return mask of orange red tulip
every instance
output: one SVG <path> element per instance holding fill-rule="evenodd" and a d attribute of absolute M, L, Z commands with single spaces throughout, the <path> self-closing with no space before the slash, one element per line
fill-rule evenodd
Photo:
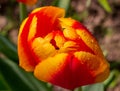
<path fill-rule="evenodd" d="M 28 5 L 33 5 L 38 1 L 36 0 L 18 0 L 16 1 L 21 2 Z"/>
<path fill-rule="evenodd" d="M 96 40 L 88 30 L 88 29 L 79 22 L 71 18 L 64 18 L 65 14 L 65 13 L 64 9 L 56 7 L 51 6 L 48 6 L 44 7 L 38 8 L 32 11 L 29 15 L 23 22 L 21 25 L 19 34 L 18 39 L 18 47 L 19 63 L 21 67 L 27 71 L 31 71 L 34 72 L 35 77 L 45 82 L 49 82 L 56 85 L 63 87 L 63 88 L 72 89 L 76 88 L 80 86 L 91 84 L 104 81 L 109 75 L 109 65 L 104 56 Z"/>

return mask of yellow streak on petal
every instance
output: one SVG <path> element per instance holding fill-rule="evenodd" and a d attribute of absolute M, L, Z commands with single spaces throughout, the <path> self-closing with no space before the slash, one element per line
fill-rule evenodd
<path fill-rule="evenodd" d="M 79 38 L 79 37 L 74 29 L 70 28 L 67 28 L 63 30 L 63 33 L 66 38 L 74 40 L 78 38 Z"/>
<path fill-rule="evenodd" d="M 26 23 L 28 19 L 27 17 L 22 23 L 20 27 L 18 38 L 18 49 L 19 61 L 19 65 L 27 71 L 33 71 L 34 70 L 34 66 L 31 65 L 28 60 L 29 60 L 29 56 L 28 58 L 25 52 L 24 54 L 24 48 L 21 42 L 22 42 L 21 39 L 21 34 L 23 30 L 24 26 Z"/>
<path fill-rule="evenodd" d="M 29 62 L 30 59 L 27 57 L 27 55 L 24 53 L 24 48 L 23 47 L 21 47 L 21 44 L 19 44 L 18 50 L 19 51 L 18 54 L 19 54 L 19 64 L 24 70 L 26 70 L 26 71 L 31 71 L 32 72 L 34 70 L 34 66 L 32 66 Z M 20 42 L 19 42 L 20 43 Z"/>
<path fill-rule="evenodd" d="M 57 33 L 55 37 L 56 45 L 60 48 L 64 45 L 65 41 L 66 41 L 64 37 L 58 34 Z"/>
<path fill-rule="evenodd" d="M 107 79 L 105 78 L 108 78 L 110 72 L 109 67 L 106 67 L 104 71 L 104 73 L 102 70 L 98 71 L 102 74 L 98 74 L 96 77 L 95 82 L 101 82 L 105 80 Z"/>
<path fill-rule="evenodd" d="M 90 50 L 91 48 L 94 52 L 96 56 L 97 55 L 101 57 L 103 57 L 103 54 L 100 48 L 98 43 L 93 36 L 91 36 L 87 31 L 89 30 L 84 30 L 76 29 L 74 33 L 70 28 L 75 22 L 76 21 L 70 18 L 59 18 L 60 23 L 62 27 L 62 28 L 66 28 L 63 32 L 65 36 L 69 38 L 70 37 L 74 39 L 75 38 L 79 36 L 85 43 L 89 48 L 90 46 Z"/>
<path fill-rule="evenodd" d="M 98 42 L 94 39 L 96 38 L 92 38 L 94 37 L 92 36 L 87 32 L 86 31 L 77 29 L 76 31 L 77 33 L 85 43 L 86 45 L 92 49 L 93 52 L 94 50 L 95 55 L 99 56 L 100 57 L 104 58 L 103 54 L 100 47 L 99 46 Z"/>
<path fill-rule="evenodd" d="M 22 23 L 20 27 L 18 39 L 21 34 L 25 24 L 26 24 L 26 23 L 28 19 L 27 17 Z"/>
<path fill-rule="evenodd" d="M 52 40 L 54 36 L 52 32 L 48 34 L 43 38 L 47 41 L 50 42 L 51 40 L 51 38 Z"/>
<path fill-rule="evenodd" d="M 68 28 L 72 26 L 75 21 L 76 20 L 74 20 L 71 18 L 59 18 L 60 24 L 62 27 L 63 28 Z"/>
<path fill-rule="evenodd" d="M 45 6 L 45 7 L 40 7 L 40 8 L 37 8 L 32 11 L 32 14 L 37 12 L 42 12 L 42 13 L 50 14 L 50 15 L 47 16 L 56 15 L 57 17 L 64 17 L 65 16 L 65 10 L 63 8 L 53 7 L 53 6 Z M 41 11 L 44 10 L 44 11 Z M 52 16 L 55 17 L 55 16 Z M 53 13 L 51 14 L 51 13 Z"/>
<path fill-rule="evenodd" d="M 38 17 L 34 16 L 30 25 L 30 28 L 28 37 L 28 41 L 29 41 L 33 38 L 35 37 L 37 24 L 37 18 Z"/>
<path fill-rule="evenodd" d="M 61 52 L 68 53 L 73 52 L 78 50 L 79 46 L 73 41 L 66 41 L 62 47 L 60 48 L 59 53 L 63 53 Z"/>
<path fill-rule="evenodd" d="M 100 58 L 95 55 L 85 52 L 78 52 L 74 53 L 75 57 L 78 58 L 81 62 L 82 63 L 86 65 L 95 79 L 95 82 L 101 82 L 105 80 L 109 75 L 109 65 L 107 61 L 103 58 Z"/>
<path fill-rule="evenodd" d="M 56 51 L 54 47 L 55 46 L 51 46 L 53 45 L 51 44 L 47 41 L 40 37 L 39 37 L 35 39 L 32 44 L 32 50 L 35 54 L 35 57 L 39 58 L 38 59 L 38 61 L 40 61 L 51 56 L 55 55 Z"/>
<path fill-rule="evenodd" d="M 68 54 L 64 53 L 60 53 L 62 54 L 58 54 L 53 57 L 48 57 L 50 58 L 46 59 L 38 64 L 35 69 L 34 71 L 34 75 L 40 80 L 47 82 L 51 80 L 56 73 L 58 73 L 65 64 L 66 59 Z"/>

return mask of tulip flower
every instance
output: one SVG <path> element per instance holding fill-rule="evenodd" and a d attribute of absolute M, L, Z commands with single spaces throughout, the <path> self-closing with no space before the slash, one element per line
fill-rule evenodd
<path fill-rule="evenodd" d="M 42 81 L 47 82 L 63 87 L 63 88 L 72 89 L 76 88 L 80 86 L 96 83 L 104 81 L 108 76 L 109 74 L 109 65 L 104 56 L 96 40 L 88 30 L 88 29 L 79 22 L 71 18 L 64 18 L 65 14 L 65 13 L 64 9 L 56 7 L 51 6 L 48 6 L 44 7 L 38 8 L 32 11 L 29 15 L 23 22 L 21 25 L 19 34 L 18 39 L 18 46 L 19 64 L 22 68 L 28 71 L 34 72 L 35 77 Z"/>
<path fill-rule="evenodd" d="M 18 0 L 16 1 L 21 2 L 28 5 L 33 5 L 38 1 L 36 0 Z"/>

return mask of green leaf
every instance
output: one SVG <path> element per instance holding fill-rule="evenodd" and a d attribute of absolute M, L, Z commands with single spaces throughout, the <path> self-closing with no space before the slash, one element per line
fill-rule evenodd
<path fill-rule="evenodd" d="M 27 73 L 27 77 L 29 78 L 30 82 L 32 82 L 32 84 L 34 84 L 37 89 L 38 87 L 38 90 L 36 91 L 52 91 L 52 86 L 48 86 L 48 84 L 38 80 L 34 77 L 32 73 Z"/>
<path fill-rule="evenodd" d="M 82 87 L 82 91 L 104 91 L 104 85 L 101 83 L 96 83 L 98 84 L 84 86 Z"/>
<path fill-rule="evenodd" d="M 59 0 L 59 2 L 58 6 L 65 9 L 67 11 L 69 7 L 70 3 L 70 0 Z"/>
<path fill-rule="evenodd" d="M 22 22 L 27 16 L 27 9 L 25 4 L 21 3 L 19 3 L 20 15 L 20 21 Z"/>
<path fill-rule="evenodd" d="M 1 52 L 10 59 L 15 61 L 18 62 L 17 48 L 9 41 L 4 37 L 1 35 L 0 36 L 0 52 Z"/>
<path fill-rule="evenodd" d="M 0 91 L 3 90 L 7 90 L 8 91 L 9 88 L 9 91 L 11 91 L 11 90 L 8 85 L 6 81 L 0 71 Z"/>
<path fill-rule="evenodd" d="M 54 5 L 65 9 L 67 11 L 69 7 L 70 3 L 71 0 L 55 0 L 53 3 Z"/>
<path fill-rule="evenodd" d="M 50 86 L 49 88 L 46 83 L 41 82 L 35 79 L 32 75 L 32 74 L 29 73 L 29 74 L 21 69 L 22 68 L 18 68 L 20 67 L 12 61 L 11 61 L 7 59 L 1 59 L 0 57 L 0 70 L 2 74 L 7 82 L 11 90 L 12 88 L 12 91 L 52 91 Z"/>
<path fill-rule="evenodd" d="M 108 2 L 108 0 L 98 0 L 98 1 L 103 8 L 108 12 L 111 13 L 112 11 L 112 10 Z"/>
<path fill-rule="evenodd" d="M 116 73 L 117 75 L 118 73 L 118 71 L 116 70 L 111 70 L 109 77 L 105 80 L 103 84 L 104 84 L 105 89 L 107 89 L 111 83 L 113 83 L 117 77 Z"/>

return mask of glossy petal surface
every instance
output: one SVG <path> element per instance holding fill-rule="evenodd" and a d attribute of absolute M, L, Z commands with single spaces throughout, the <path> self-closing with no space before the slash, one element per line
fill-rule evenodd
<path fill-rule="evenodd" d="M 18 52 L 19 56 L 20 64 L 21 67 L 28 71 L 33 71 L 35 76 L 40 80 L 54 84 L 68 89 L 72 89 L 76 88 L 80 86 L 91 84 L 104 81 L 108 76 L 109 74 L 109 65 L 105 58 L 104 57 L 102 52 L 97 41 L 96 40 L 88 30 L 88 29 L 79 22 L 73 19 L 69 18 L 64 18 L 65 12 L 63 9 L 51 6 L 47 6 L 45 7 L 37 8 L 29 14 L 28 18 L 23 22 L 20 28 L 19 36 L 18 41 Z"/>

